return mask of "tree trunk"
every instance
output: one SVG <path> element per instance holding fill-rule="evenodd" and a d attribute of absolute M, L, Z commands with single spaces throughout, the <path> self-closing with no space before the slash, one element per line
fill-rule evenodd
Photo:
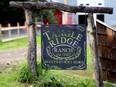
<path fill-rule="evenodd" d="M 30 71 L 31 72 L 35 75 L 33 76 L 38 76 L 37 67 L 37 61 L 36 48 L 36 33 L 35 20 L 34 20 L 32 11 L 28 9 L 26 9 L 25 12 L 26 21 L 27 25 L 28 37 L 28 43 L 29 41 L 28 48 L 28 53 L 27 57 L 28 67 Z"/>
<path fill-rule="evenodd" d="M 94 73 L 96 85 L 96 87 L 104 87 L 102 75 L 101 65 L 100 60 L 98 56 L 97 43 L 97 39 L 96 34 L 97 36 L 96 31 L 96 29 L 94 23 L 93 15 L 91 14 L 89 14 L 88 17 L 88 29 L 89 33 L 88 31 L 89 37 L 90 46 L 92 55 L 92 60 L 94 68 Z"/>

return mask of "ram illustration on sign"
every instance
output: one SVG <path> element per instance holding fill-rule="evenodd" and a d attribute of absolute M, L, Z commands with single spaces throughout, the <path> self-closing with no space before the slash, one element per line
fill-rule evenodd
<path fill-rule="evenodd" d="M 69 69 L 78 70 L 86 69 L 86 26 L 84 25 L 44 25 L 41 27 L 42 31 L 41 29 L 42 45 L 42 67 L 46 69 L 66 69 L 71 70 Z"/>

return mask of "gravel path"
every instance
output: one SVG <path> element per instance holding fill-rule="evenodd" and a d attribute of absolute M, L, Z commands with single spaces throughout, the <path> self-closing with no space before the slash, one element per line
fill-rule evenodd
<path fill-rule="evenodd" d="M 27 55 L 27 48 L 17 48 L 19 49 L 5 50 L 0 50 L 0 66 L 7 65 L 5 64 L 9 65 L 9 63 L 16 62 L 21 60 L 26 59 Z M 41 54 L 41 48 L 39 45 L 37 48 L 37 56 L 40 56 Z"/>

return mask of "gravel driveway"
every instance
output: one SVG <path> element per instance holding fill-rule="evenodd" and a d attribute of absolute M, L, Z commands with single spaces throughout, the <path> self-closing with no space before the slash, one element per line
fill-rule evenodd
<path fill-rule="evenodd" d="M 22 60 L 27 58 L 27 48 L 17 48 L 19 49 L 5 50 L 0 50 L 0 66 L 7 65 L 8 65 L 13 62 L 18 62 L 16 61 Z M 37 48 L 37 56 L 40 56 L 41 54 L 41 48 L 39 45 Z"/>

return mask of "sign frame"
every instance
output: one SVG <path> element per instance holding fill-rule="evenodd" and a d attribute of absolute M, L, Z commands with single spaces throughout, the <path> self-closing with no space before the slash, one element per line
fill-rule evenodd
<path fill-rule="evenodd" d="M 70 70 L 83 70 L 87 68 L 86 60 L 87 55 L 86 54 L 86 43 L 87 45 L 86 38 L 86 26 L 85 24 L 81 24 L 77 25 L 78 24 L 72 25 L 62 25 L 56 24 L 53 24 L 49 25 L 42 25 L 41 30 L 41 45 L 42 43 L 41 50 L 42 52 L 41 56 L 42 68 L 47 69 L 54 69 L 59 70 L 63 69 Z M 81 56 L 82 58 L 80 58 L 80 54 Z M 64 44 L 63 42 L 64 40 Z M 65 53 L 62 53 L 63 52 Z"/>

